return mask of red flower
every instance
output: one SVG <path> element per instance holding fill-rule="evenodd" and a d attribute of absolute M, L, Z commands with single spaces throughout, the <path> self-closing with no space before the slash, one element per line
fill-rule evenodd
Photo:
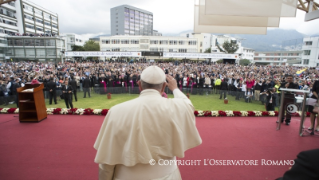
<path fill-rule="evenodd" d="M 198 111 L 194 111 L 194 115 L 197 116 L 198 116 L 199 112 L 198 114 Z"/>
<path fill-rule="evenodd" d="M 243 114 L 239 111 L 233 111 L 234 116 L 241 116 Z"/>
<path fill-rule="evenodd" d="M 224 111 L 218 111 L 219 116 L 227 116 L 226 112 Z"/>
<path fill-rule="evenodd" d="M 211 116 L 211 111 L 204 111 L 204 116 L 206 117 Z"/>
<path fill-rule="evenodd" d="M 278 111 L 273 111 L 275 112 L 275 116 L 278 116 L 279 115 Z"/>
<path fill-rule="evenodd" d="M 7 110 L 8 115 L 9 114 L 13 114 L 17 108 L 11 108 Z"/>
<path fill-rule="evenodd" d="M 0 112 L 2 109 L 4 108 L 0 108 Z"/>
<path fill-rule="evenodd" d="M 253 111 L 247 111 L 248 115 L 249 116 L 251 117 L 256 115 L 255 114 Z"/>
<path fill-rule="evenodd" d="M 269 115 L 268 111 L 262 111 L 262 116 L 269 116 Z"/>
<path fill-rule="evenodd" d="M 61 108 L 57 108 L 55 109 L 54 109 L 52 113 L 55 114 L 60 114 L 61 110 Z"/>
<path fill-rule="evenodd" d="M 77 108 L 73 108 L 69 109 L 67 114 L 71 115 L 75 114 L 75 113 L 77 110 Z"/>
<path fill-rule="evenodd" d="M 309 117 L 310 117 L 311 113 L 310 112 L 306 112 L 306 116 Z"/>
<path fill-rule="evenodd" d="M 93 113 L 93 109 L 87 108 L 86 110 L 85 108 L 83 115 L 92 115 Z"/>
<path fill-rule="evenodd" d="M 107 115 L 107 114 L 109 110 L 108 109 L 104 109 L 101 111 L 101 115 Z"/>

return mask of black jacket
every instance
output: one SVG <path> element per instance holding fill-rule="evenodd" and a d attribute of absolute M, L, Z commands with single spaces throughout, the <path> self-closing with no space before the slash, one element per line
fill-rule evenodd
<path fill-rule="evenodd" d="M 76 90 L 77 88 L 77 84 L 75 80 L 76 79 L 73 79 L 69 81 L 69 85 L 72 86 L 73 90 Z"/>
<path fill-rule="evenodd" d="M 290 83 L 288 87 L 288 88 L 293 89 L 299 89 L 299 85 L 295 83 Z M 288 83 L 286 82 L 285 82 L 281 84 L 280 88 L 287 88 L 284 86 Z"/>
<path fill-rule="evenodd" d="M 83 84 L 83 88 L 89 88 L 90 86 L 90 82 L 89 78 L 85 78 L 82 83 Z"/>
<path fill-rule="evenodd" d="M 290 170 L 286 172 L 282 178 L 278 178 L 277 180 L 318 180 L 319 178 L 319 149 L 315 149 L 313 150 L 306 151 L 300 152 L 297 156 L 297 160 L 296 158 L 295 163 Z"/>
<path fill-rule="evenodd" d="M 56 83 L 52 81 L 51 81 L 47 83 L 47 89 L 49 92 L 52 88 L 52 91 L 56 91 Z"/>
<path fill-rule="evenodd" d="M 62 86 L 62 87 L 62 93 L 65 94 L 72 94 L 73 90 L 72 86 L 68 85 L 67 90 L 65 85 Z M 68 92 L 71 91 L 71 93 Z"/>
<path fill-rule="evenodd" d="M 220 90 L 228 90 L 228 85 L 226 81 L 222 81 L 221 84 Z"/>

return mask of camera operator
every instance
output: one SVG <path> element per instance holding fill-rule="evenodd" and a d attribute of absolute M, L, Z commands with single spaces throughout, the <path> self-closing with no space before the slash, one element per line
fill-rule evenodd
<path fill-rule="evenodd" d="M 266 110 L 269 111 L 274 111 L 275 109 L 276 96 L 275 95 L 275 88 L 270 88 L 268 89 L 265 92 L 261 93 L 266 95 Z"/>

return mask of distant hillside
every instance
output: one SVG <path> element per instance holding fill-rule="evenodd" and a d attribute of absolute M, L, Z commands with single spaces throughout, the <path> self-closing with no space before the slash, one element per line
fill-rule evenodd
<path fill-rule="evenodd" d="M 306 35 L 302 34 L 295 30 L 273 29 L 274 30 L 269 30 L 267 31 L 267 35 L 229 35 L 238 38 L 246 39 L 242 41 L 242 45 L 245 47 L 251 48 L 257 51 L 271 51 L 282 50 L 284 49 L 289 50 L 290 45 L 291 46 L 300 46 L 301 43 L 302 45 L 302 40 Z"/>

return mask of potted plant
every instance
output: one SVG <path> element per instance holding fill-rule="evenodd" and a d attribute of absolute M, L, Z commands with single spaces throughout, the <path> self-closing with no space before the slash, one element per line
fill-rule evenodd
<path fill-rule="evenodd" d="M 107 99 L 111 99 L 111 93 L 108 93 L 107 95 Z"/>
<path fill-rule="evenodd" d="M 224 100 L 224 104 L 228 104 L 228 99 L 226 97 Z"/>

